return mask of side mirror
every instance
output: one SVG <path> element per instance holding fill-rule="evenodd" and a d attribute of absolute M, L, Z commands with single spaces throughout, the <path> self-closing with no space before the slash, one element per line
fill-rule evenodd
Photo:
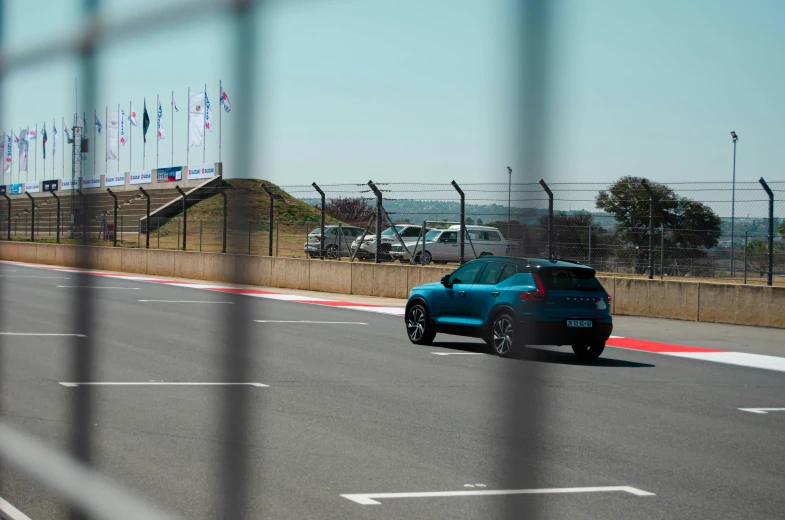
<path fill-rule="evenodd" d="M 446 275 L 444 275 L 441 279 L 441 283 L 446 287 L 450 287 L 450 275 L 448 274 Z"/>

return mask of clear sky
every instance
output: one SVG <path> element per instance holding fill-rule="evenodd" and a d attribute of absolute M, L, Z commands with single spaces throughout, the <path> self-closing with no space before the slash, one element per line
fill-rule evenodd
<path fill-rule="evenodd" d="M 236 104 L 222 119 L 226 175 L 235 177 L 227 147 L 234 137 L 232 122 L 244 116 L 253 118 L 254 175 L 281 184 L 380 182 L 457 182 L 507 181 L 506 165 L 515 168 L 516 136 L 511 133 L 514 105 L 511 78 L 516 66 L 511 0 L 285 0 L 259 10 L 257 111 Z M 785 150 L 785 3 L 781 0 L 658 0 L 554 0 L 547 163 L 551 179 L 568 182 L 610 182 L 626 174 L 643 175 L 658 181 L 730 181 L 732 159 L 731 129 L 739 133 L 738 180 L 784 180 Z M 162 95 L 167 139 L 161 142 L 159 165 L 171 165 L 172 127 L 169 105 L 172 89 L 181 111 L 175 115 L 174 163 L 186 164 L 186 91 L 207 85 L 217 123 L 219 78 L 231 99 L 233 94 L 232 28 L 225 15 L 210 14 L 164 29 L 146 30 L 100 49 L 97 106 L 103 124 L 105 107 L 133 102 L 140 115 L 145 97 L 153 124 L 147 149 L 146 167 L 155 167 L 155 97 Z M 46 121 L 51 143 L 51 121 L 74 113 L 75 60 L 68 58 L 32 65 L 4 78 L 0 125 L 7 131 Z M 15 48 L 74 29 L 82 2 L 7 0 L 2 34 L 5 46 Z M 117 18 L 174 0 L 104 1 L 102 13 Z M 134 169 L 142 169 L 141 126 L 133 129 Z M 218 129 L 207 137 L 206 161 L 218 160 Z M 104 173 L 104 144 L 100 144 L 97 173 Z M 191 149 L 190 163 L 201 163 L 202 150 Z M 128 171 L 128 148 L 123 148 L 120 168 Z M 39 180 L 44 175 L 39 141 Z M 118 171 L 117 161 L 108 163 L 108 172 Z M 58 157 L 54 175 L 59 178 L 61 165 Z M 46 178 L 52 177 L 49 159 Z"/>

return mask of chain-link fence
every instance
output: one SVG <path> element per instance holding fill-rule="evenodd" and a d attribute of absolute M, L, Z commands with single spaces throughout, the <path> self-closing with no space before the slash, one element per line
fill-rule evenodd
<path fill-rule="evenodd" d="M 600 272 L 658 277 L 689 277 L 744 281 L 768 279 L 770 255 L 774 280 L 785 276 L 784 217 L 780 200 L 785 196 L 785 181 L 768 183 L 774 198 L 774 235 L 769 256 L 769 198 L 761 183 L 689 183 L 660 183 L 629 177 L 610 185 L 593 183 L 485 184 L 370 183 L 364 184 L 273 186 L 251 181 L 232 181 L 222 189 L 227 199 L 225 211 L 219 194 L 200 200 L 189 201 L 190 214 L 171 217 L 151 216 L 149 248 L 223 252 L 235 253 L 340 260 L 403 261 L 457 263 L 485 254 L 498 254 L 563 258 L 592 265 Z M 147 247 L 146 227 L 142 195 L 126 195 L 114 226 L 113 201 L 103 194 L 87 196 L 88 234 L 93 243 L 113 243 L 116 228 L 118 246 Z M 25 240 L 56 241 L 58 220 L 52 199 L 36 199 L 35 218 L 29 202 L 18 198 L 12 203 L 10 239 Z M 62 201 L 59 241 L 66 243 L 73 239 L 66 200 Z M 154 210 L 182 198 L 174 189 L 152 195 Z M 7 207 L 0 201 L 0 236 L 8 238 Z M 250 207 L 238 207 L 239 201 L 249 201 Z M 461 241 L 460 227 L 466 228 Z"/>

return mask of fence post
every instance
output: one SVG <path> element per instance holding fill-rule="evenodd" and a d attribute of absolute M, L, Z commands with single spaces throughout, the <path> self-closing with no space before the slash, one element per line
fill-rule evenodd
<path fill-rule="evenodd" d="M 268 236 L 269 234 L 268 247 L 268 256 L 273 257 L 273 230 L 272 230 L 274 219 L 274 202 L 276 199 L 281 200 L 283 197 L 279 195 L 276 195 L 264 184 L 261 186 L 264 190 L 269 196 L 269 221 L 269 229 Z M 322 234 L 324 231 L 322 228 Z"/>
<path fill-rule="evenodd" d="M 35 201 L 31 194 L 25 191 L 25 193 L 29 198 L 31 202 L 31 223 L 30 227 L 31 231 L 31 242 L 35 242 L 34 230 L 35 232 Z"/>
<path fill-rule="evenodd" d="M 588 227 L 588 259 L 587 263 L 591 266 L 592 254 L 592 227 L 590 224 Z"/>
<path fill-rule="evenodd" d="M 113 247 L 117 247 L 117 234 L 118 230 L 117 225 L 118 201 L 116 194 L 114 194 L 110 188 L 106 188 L 106 190 L 113 198 L 114 203 L 113 204 L 114 208 L 113 223 L 114 221 L 113 228 Z"/>
<path fill-rule="evenodd" d="M 7 232 L 7 240 L 10 241 L 11 239 L 11 220 L 12 212 L 11 199 L 4 190 L 1 194 L 7 199 L 7 225 L 8 223 Z M 59 211 L 58 213 L 58 219 L 59 217 Z M 58 207 L 59 209 L 59 202 Z"/>
<path fill-rule="evenodd" d="M 222 235 L 222 248 L 221 252 L 226 254 L 227 230 L 227 220 L 228 218 L 227 213 L 228 209 L 227 196 L 225 189 L 222 189 L 220 192 L 223 198 L 223 212 Z"/>
<path fill-rule="evenodd" d="M 149 249 L 150 231 L 150 219 L 151 203 L 149 194 L 140 186 L 139 189 L 146 198 L 146 217 L 145 222 L 146 226 L 146 249 Z M 160 237 L 160 230 L 159 235 Z"/>
<path fill-rule="evenodd" d="M 661 249 L 660 256 L 661 270 L 660 268 L 661 274 L 661 281 L 664 277 L 664 249 L 665 245 L 664 234 L 664 226 L 661 226 Z"/>
<path fill-rule="evenodd" d="M 748 231 L 745 231 L 744 248 L 744 254 L 743 258 L 744 266 L 744 272 L 743 276 L 744 280 L 743 282 L 746 286 L 747 282 L 747 257 L 748 235 Z"/>
<path fill-rule="evenodd" d="M 367 183 L 376 196 L 377 200 L 376 205 L 376 237 L 375 260 L 377 264 L 381 262 L 381 236 L 382 214 L 381 210 L 383 205 L 382 200 L 382 193 L 376 186 L 372 180 Z"/>
<path fill-rule="evenodd" d="M 774 194 L 764 179 L 762 177 L 758 180 L 769 197 L 768 226 L 768 268 L 767 285 L 772 287 L 773 281 L 773 269 L 774 247 Z"/>
<path fill-rule="evenodd" d="M 279 251 L 279 221 L 276 221 L 276 229 L 275 250 L 275 256 L 278 257 Z"/>
<path fill-rule="evenodd" d="M 320 195 L 321 199 L 320 220 L 321 231 L 320 234 L 320 258 L 324 260 L 325 254 L 325 194 L 315 182 L 311 184 Z"/>
<path fill-rule="evenodd" d="M 465 216 L 465 195 L 454 179 L 451 183 L 458 193 L 460 197 L 460 237 L 459 241 L 460 255 L 460 264 L 465 263 L 465 239 L 466 235 Z M 510 240 L 510 224 L 508 219 L 508 234 L 507 239 Z"/>
<path fill-rule="evenodd" d="M 341 262 L 341 256 L 342 248 L 345 242 L 345 238 L 343 234 L 342 224 L 340 221 L 338 224 L 338 241 L 337 260 Z"/>
<path fill-rule="evenodd" d="M 649 268 L 648 279 L 653 279 L 654 269 L 653 244 L 654 237 L 653 233 L 654 223 L 654 194 L 645 179 L 640 182 L 649 195 L 649 224 L 648 228 L 649 240 Z"/>
<path fill-rule="evenodd" d="M 183 202 L 183 240 L 182 242 L 184 251 L 187 250 L 187 197 L 184 191 L 178 185 L 174 188 L 181 194 Z"/>
<path fill-rule="evenodd" d="M 553 193 L 542 178 L 539 182 L 542 187 L 548 196 L 548 258 L 553 260 Z"/>

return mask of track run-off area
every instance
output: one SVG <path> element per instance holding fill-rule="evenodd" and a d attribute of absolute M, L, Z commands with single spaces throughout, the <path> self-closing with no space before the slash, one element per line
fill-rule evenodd
<path fill-rule="evenodd" d="M 482 342 L 439 335 L 431 348 L 412 345 L 406 336 L 401 303 L 290 291 L 7 262 L 0 263 L 2 306 L 0 386 L 3 420 L 50 447 L 69 451 L 72 393 L 89 384 L 94 394 L 95 465 L 98 471 L 139 496 L 186 519 L 220 517 L 218 470 L 221 452 L 220 393 L 225 385 L 245 385 L 250 393 L 251 436 L 247 440 L 249 474 L 249 518 L 504 519 L 510 510 L 535 511 L 538 518 L 782 518 L 785 498 L 785 330 L 614 316 L 614 334 L 600 360 L 581 363 L 568 347 L 528 349 L 518 360 L 493 357 Z M 11 510 L 33 520 L 68 517 L 64 505 L 34 480 L 5 467 L 0 478 L 0 519 Z M 247 381 L 224 381 L 221 353 L 227 347 L 221 319 L 237 305 L 248 305 L 253 342 Z M 86 331 L 75 330 L 75 293 L 88 284 L 91 288 L 94 328 L 89 332 L 97 347 L 93 382 L 72 380 L 70 344 Z M 533 403 L 535 427 L 516 432 L 508 415 L 511 396 L 504 384 L 518 375 L 525 377 L 532 394 L 516 396 L 522 404 Z M 511 460 L 520 461 L 521 472 L 498 469 Z"/>

